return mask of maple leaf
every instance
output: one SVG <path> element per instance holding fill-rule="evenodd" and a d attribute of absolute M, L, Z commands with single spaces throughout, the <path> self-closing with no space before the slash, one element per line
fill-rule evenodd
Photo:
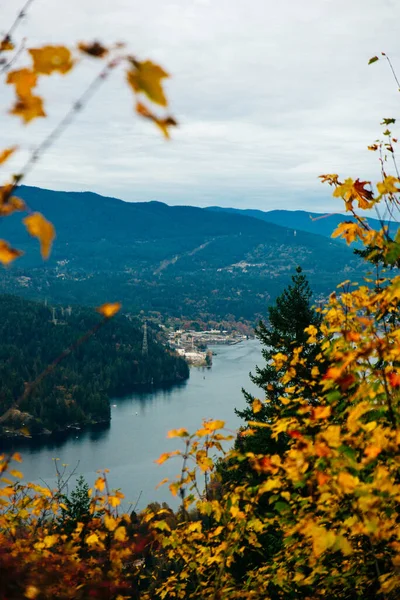
<path fill-rule="evenodd" d="M 113 531 L 116 529 L 118 522 L 115 518 L 107 514 L 105 514 L 104 518 L 104 522 L 106 527 L 109 531 Z"/>
<path fill-rule="evenodd" d="M 12 154 L 16 151 L 17 147 L 18 146 L 15 146 L 7 148 L 1 152 L 0 153 L 0 164 L 1 164 L 5 163 Z"/>
<path fill-rule="evenodd" d="M 32 585 L 28 585 L 25 590 L 24 596 L 30 600 L 35 600 L 40 593 L 40 591 L 36 586 Z"/>
<path fill-rule="evenodd" d="M 94 484 L 95 488 L 99 490 L 101 492 L 104 490 L 105 486 L 105 481 L 104 477 L 98 477 Z"/>
<path fill-rule="evenodd" d="M 97 308 L 96 310 L 105 317 L 107 318 L 111 318 L 112 317 L 120 311 L 122 306 L 120 302 L 116 302 L 114 303 L 106 303 Z"/>
<path fill-rule="evenodd" d="M 95 42 L 89 43 L 82 42 L 78 44 L 78 49 L 82 52 L 96 58 L 102 58 L 108 54 L 108 49 L 98 42 L 94 41 Z"/>
<path fill-rule="evenodd" d="M 11 40 L 10 36 L 8 35 L 6 35 L 0 42 L 0 52 L 6 51 L 10 51 L 14 50 L 15 47 Z"/>
<path fill-rule="evenodd" d="M 182 437 L 186 437 L 189 435 L 187 429 L 183 428 L 179 428 L 179 429 L 170 430 L 167 435 L 168 438 Z"/>
<path fill-rule="evenodd" d="M 359 482 L 358 478 L 353 476 L 347 472 L 341 472 L 338 477 L 338 483 L 340 487 L 344 493 L 349 494 L 353 493 L 357 486 Z"/>
<path fill-rule="evenodd" d="M 136 105 L 136 112 L 143 117 L 149 119 L 159 127 L 166 138 L 170 140 L 169 128 L 178 125 L 176 121 L 173 117 L 169 116 L 164 118 L 160 118 L 155 115 L 149 111 L 147 107 L 141 103 L 139 101 Z"/>
<path fill-rule="evenodd" d="M 395 388 L 399 388 L 400 386 L 400 372 L 390 372 L 388 376 L 389 384 L 390 382 L 391 387 Z"/>
<path fill-rule="evenodd" d="M 14 85 L 16 94 L 21 98 L 24 98 L 28 96 L 32 96 L 32 90 L 37 84 L 37 75 L 31 70 L 27 68 L 23 68 L 21 69 L 9 72 L 6 81 L 7 84 Z"/>
<path fill-rule="evenodd" d="M 395 194 L 400 192 L 400 188 L 395 186 L 400 184 L 400 179 L 393 176 L 386 176 L 382 182 L 377 183 L 377 188 L 380 196 L 388 194 Z"/>
<path fill-rule="evenodd" d="M 345 202 L 346 210 L 352 210 L 352 202 L 357 200 L 359 208 L 364 209 L 372 208 L 373 192 L 365 189 L 365 185 L 370 184 L 370 182 L 366 181 L 354 180 L 348 177 L 345 182 L 337 187 L 333 193 L 333 197 L 342 197 Z"/>
<path fill-rule="evenodd" d="M 43 99 L 38 96 L 26 96 L 21 98 L 15 103 L 13 107 L 9 113 L 14 115 L 19 116 L 23 119 L 26 124 L 36 118 L 45 117 L 47 116 L 43 108 Z"/>
<path fill-rule="evenodd" d="M 53 225 L 39 212 L 35 212 L 25 217 L 23 221 L 30 235 L 39 239 L 42 257 L 46 259 L 49 257 L 53 241 L 55 237 L 55 230 Z"/>
<path fill-rule="evenodd" d="M 0 203 L 0 216 L 7 216 L 17 211 L 21 211 L 26 210 L 26 206 L 22 199 L 12 196 L 4 203 Z"/>
<path fill-rule="evenodd" d="M 34 69 L 38 74 L 49 75 L 56 71 L 65 74 L 72 69 L 74 64 L 70 50 L 64 46 L 53 46 L 49 45 L 41 48 L 33 49 L 28 50 L 33 60 Z"/>
<path fill-rule="evenodd" d="M 328 418 L 331 414 L 331 407 L 329 406 L 319 406 L 314 408 L 313 407 L 311 414 L 311 418 L 316 420 L 320 419 L 324 419 Z"/>
<path fill-rule="evenodd" d="M 364 233 L 361 227 L 357 223 L 350 221 L 345 221 L 338 225 L 338 226 L 333 233 L 331 237 L 335 238 L 340 236 L 345 239 L 347 244 L 350 245 L 353 241 L 357 239 L 358 237 L 362 239 Z"/>
<path fill-rule="evenodd" d="M 254 414 L 256 414 L 262 410 L 263 406 L 262 402 L 259 399 L 255 399 L 252 403 L 252 410 Z"/>
<path fill-rule="evenodd" d="M 23 255 L 22 251 L 13 248 L 4 240 L 0 240 L 0 262 L 6 265 L 10 264 L 12 262 L 17 258 Z"/>
<path fill-rule="evenodd" d="M 162 106 L 167 106 L 167 100 L 162 85 L 162 79 L 169 77 L 168 73 L 158 65 L 149 60 L 140 62 L 133 58 L 130 60 L 132 67 L 127 72 L 127 81 L 134 91 L 136 93 L 143 93 L 153 102 Z"/>
<path fill-rule="evenodd" d="M 319 178 L 320 178 L 322 183 L 329 183 L 329 185 L 340 185 L 339 181 L 338 180 L 338 174 L 323 174 L 325 175 L 320 175 Z"/>
<path fill-rule="evenodd" d="M 127 540 L 126 528 L 123 526 L 119 526 L 115 531 L 114 536 L 114 538 L 115 540 L 123 542 Z"/>

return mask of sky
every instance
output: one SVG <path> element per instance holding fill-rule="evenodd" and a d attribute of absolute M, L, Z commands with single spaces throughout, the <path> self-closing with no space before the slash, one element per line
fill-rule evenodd
<path fill-rule="evenodd" d="M 171 111 L 180 124 L 167 143 L 153 124 L 137 119 L 132 94 L 125 81 L 123 70 L 115 71 L 57 142 L 45 153 L 24 183 L 56 190 L 91 191 L 129 201 L 158 200 L 169 204 L 212 205 L 269 210 L 278 208 L 320 211 L 343 211 L 341 201 L 331 197 L 331 189 L 318 181 L 318 174 L 329 173 L 375 181 L 380 177 L 377 156 L 365 148 L 382 134 L 381 118 L 399 116 L 400 96 L 386 60 L 368 66 L 368 58 L 386 51 L 400 76 L 400 46 L 398 42 L 399 0 L 174 0 L 33 0 L 26 17 L 16 30 L 16 41 L 25 37 L 28 48 L 48 44 L 75 44 L 80 41 L 125 42 L 133 55 L 160 63 L 171 75 L 166 84 Z M 58 122 L 100 69 L 100 63 L 87 57 L 66 77 L 56 75 L 41 82 L 39 89 L 45 97 L 49 119 L 39 119 L 25 127 L 7 112 L 13 101 L 12 90 L 4 85 L 0 97 L 0 148 L 18 142 L 20 150 L 0 171 L 1 180 L 19 170 L 33 148 Z M 0 32 L 5 34 L 23 0 L 2 0 L 0 7 Z"/>

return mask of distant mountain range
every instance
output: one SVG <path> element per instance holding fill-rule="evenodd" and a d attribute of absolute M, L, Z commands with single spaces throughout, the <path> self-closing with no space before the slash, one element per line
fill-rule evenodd
<path fill-rule="evenodd" d="M 351 277 L 361 277 L 366 265 L 342 242 L 326 238 L 327 228 L 334 229 L 333 217 L 312 222 L 307 213 L 299 211 L 240 211 L 233 209 L 204 209 L 187 206 L 171 206 L 158 202 L 130 203 L 92 193 L 62 192 L 22 186 L 17 191 L 33 210 L 38 210 L 54 223 L 58 234 L 49 262 L 41 262 L 37 241 L 29 237 L 17 214 L 2 220 L 0 236 L 27 253 L 10 268 L 1 270 L 0 290 L 59 302 L 91 305 L 117 299 L 132 311 L 154 311 L 178 317 L 221 320 L 253 320 L 265 314 L 267 303 L 286 286 L 297 265 L 301 265 L 307 274 L 317 298 L 328 294 L 340 282 Z M 336 223 L 342 217 L 335 216 Z"/>
<path fill-rule="evenodd" d="M 281 210 L 263 211 L 255 209 L 244 209 L 226 208 L 215 206 L 207 208 L 207 210 L 219 212 L 223 212 L 256 218 L 265 221 L 296 230 L 300 230 L 330 238 L 333 232 L 342 221 L 354 221 L 352 215 L 339 213 L 327 214 L 316 213 L 299 210 L 290 211 L 288 210 Z M 373 229 L 381 229 L 381 224 L 377 219 L 371 218 L 366 219 Z M 387 223 L 390 234 L 395 234 L 398 226 L 396 223 Z"/>

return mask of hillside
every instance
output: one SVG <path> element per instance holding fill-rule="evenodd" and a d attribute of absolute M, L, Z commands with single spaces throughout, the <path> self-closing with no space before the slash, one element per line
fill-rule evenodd
<path fill-rule="evenodd" d="M 91 309 L 75 308 L 71 312 L 61 307 L 55 307 L 56 322 L 52 322 L 52 309 L 41 304 L 6 295 L 0 297 L 0 400 L 0 434 L 25 422 L 31 433 L 39 432 L 44 427 L 50 430 L 64 429 L 70 425 L 110 421 L 109 397 L 128 394 L 138 386 L 152 382 L 156 384 L 180 382 L 189 376 L 187 364 L 182 359 L 170 354 L 163 346 L 156 342 L 150 329 L 148 343 L 148 355 L 143 357 L 141 352 L 143 335 L 138 323 L 131 323 L 125 316 L 116 316 L 102 327 L 91 337 L 62 360 L 32 391 L 22 402 L 16 403 L 25 390 L 25 384 L 34 381 L 43 370 L 66 349 L 79 338 L 101 321 L 101 316 Z M 7 418 L 2 417 L 11 408 Z"/>
<path fill-rule="evenodd" d="M 207 210 L 251 217 L 270 223 L 291 228 L 298 231 L 300 230 L 330 238 L 333 232 L 340 223 L 344 221 L 354 221 L 353 215 L 336 213 L 327 215 L 322 213 L 317 213 L 298 210 L 281 210 L 263 211 L 255 209 L 238 209 L 213 206 L 208 208 Z M 380 222 L 376 219 L 368 217 L 367 221 L 372 228 L 378 230 L 381 228 Z M 397 228 L 397 224 L 385 222 L 388 227 L 390 232 L 395 235 Z"/>
<path fill-rule="evenodd" d="M 36 241 L 28 236 L 17 216 L 3 219 L 2 236 L 27 252 L 11 269 L 1 271 L 0 290 L 65 303 L 92 305 L 115 299 L 122 300 L 125 308 L 134 311 L 156 311 L 178 317 L 252 320 L 265 314 L 266 306 L 288 283 L 295 267 L 300 264 L 306 273 L 317 296 L 326 295 L 341 281 L 351 276 L 358 277 L 364 265 L 342 243 L 298 229 L 297 231 L 245 215 L 218 212 L 187 206 L 170 206 L 158 202 L 130 203 L 89 193 L 57 192 L 22 186 L 18 191 L 32 209 L 42 211 L 56 226 L 57 237 L 51 259 L 45 264 L 41 260 Z"/>

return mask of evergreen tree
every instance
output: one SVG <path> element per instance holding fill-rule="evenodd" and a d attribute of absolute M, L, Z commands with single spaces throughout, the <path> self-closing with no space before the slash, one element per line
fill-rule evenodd
<path fill-rule="evenodd" d="M 257 337 L 262 342 L 262 355 L 265 361 L 265 365 L 261 367 L 257 366 L 255 374 L 250 374 L 251 379 L 263 392 L 263 398 L 268 400 L 257 414 L 256 420 L 267 423 L 280 409 L 280 397 L 284 395 L 284 387 L 308 380 L 312 367 L 316 365 L 316 357 L 320 352 L 320 346 L 318 342 L 312 345 L 305 343 L 310 335 L 303 330 L 312 324 L 318 328 L 322 319 L 312 306 L 312 293 L 307 278 L 303 273 L 301 267 L 297 267 L 296 274 L 292 276 L 292 282 L 277 299 L 275 305 L 268 307 L 268 323 L 260 322 L 255 332 Z M 285 445 L 285 436 L 281 436 L 279 440 L 272 440 L 268 429 L 258 429 L 254 436 L 244 437 L 239 435 L 236 445 L 242 449 L 253 452 L 270 452 L 274 453 L 282 451 Z M 272 362 L 273 356 L 279 353 L 292 358 L 295 348 L 303 347 L 301 356 L 305 363 L 296 365 L 292 380 L 283 385 L 280 380 L 283 374 L 287 372 L 286 362 L 279 371 Z M 243 390 L 246 400 L 247 406 L 242 410 L 235 409 L 236 414 L 248 422 L 256 419 L 252 407 L 255 397 Z M 311 402 L 312 390 L 305 387 L 304 391 L 305 397 L 309 397 Z M 322 363 L 318 362 L 319 368 Z"/>

